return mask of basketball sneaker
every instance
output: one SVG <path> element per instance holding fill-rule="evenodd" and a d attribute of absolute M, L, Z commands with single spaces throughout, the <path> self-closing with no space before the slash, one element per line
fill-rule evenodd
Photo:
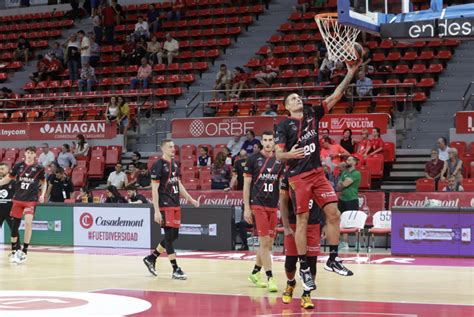
<path fill-rule="evenodd" d="M 272 277 L 271 276 L 268 280 L 267 285 L 268 291 L 271 292 L 277 292 L 278 290 L 278 288 L 274 278 Z"/>
<path fill-rule="evenodd" d="M 15 263 L 15 257 L 16 251 L 13 251 L 8 255 L 9 259 L 10 264 L 11 263 Z"/>
<path fill-rule="evenodd" d="M 184 273 L 180 267 L 179 267 L 173 272 L 172 277 L 172 279 L 182 280 L 186 280 L 187 278 L 186 274 Z"/>
<path fill-rule="evenodd" d="M 300 269 L 299 272 L 300 277 L 302 282 L 302 286 L 305 291 L 311 291 L 316 289 L 316 286 L 312 278 L 310 268 L 308 268 L 304 270 Z"/>
<path fill-rule="evenodd" d="M 26 262 L 27 258 L 27 254 L 20 250 L 18 250 L 13 257 L 14 258 L 14 262 L 18 264 L 22 264 L 22 263 Z"/>
<path fill-rule="evenodd" d="M 342 260 L 339 258 L 334 259 L 336 260 L 330 260 L 329 258 L 324 267 L 325 270 L 336 273 L 343 276 L 352 276 L 353 272 L 347 268 L 342 264 Z"/>
<path fill-rule="evenodd" d="M 256 286 L 262 288 L 264 288 L 268 285 L 262 281 L 260 272 L 258 272 L 254 274 L 250 274 L 248 277 L 248 280 L 254 284 Z"/>
<path fill-rule="evenodd" d="M 287 284 L 286 288 L 282 295 L 282 301 L 284 304 L 288 304 L 292 302 L 293 291 L 294 291 L 295 286 L 294 286 Z"/>
<path fill-rule="evenodd" d="M 310 295 L 303 295 L 301 298 L 301 307 L 307 309 L 312 309 L 314 308 L 314 304 L 313 303 Z"/>
<path fill-rule="evenodd" d="M 156 263 L 156 259 L 151 255 L 147 256 L 148 257 L 143 258 L 143 261 L 146 266 L 148 270 L 152 275 L 157 276 L 156 268 L 155 267 Z"/>

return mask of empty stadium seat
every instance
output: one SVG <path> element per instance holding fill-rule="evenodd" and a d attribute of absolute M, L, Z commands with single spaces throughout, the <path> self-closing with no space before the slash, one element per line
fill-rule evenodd
<path fill-rule="evenodd" d="M 384 142 L 384 149 L 383 154 L 384 158 L 384 162 L 390 162 L 390 163 L 395 161 L 395 144 L 391 142 Z"/>
<path fill-rule="evenodd" d="M 365 160 L 365 164 L 370 173 L 373 178 L 381 178 L 383 175 L 383 169 L 384 159 L 382 155 L 381 155 L 376 154 L 378 155 L 376 155 L 372 157 L 367 157 Z"/>
<path fill-rule="evenodd" d="M 147 162 L 147 168 L 150 172 L 152 168 L 156 161 L 158 161 L 160 158 L 160 156 L 156 155 L 152 156 L 149 156 Z"/>
<path fill-rule="evenodd" d="M 461 183 L 461 184 L 464 189 L 464 191 L 474 191 L 474 178 L 464 178 Z"/>
<path fill-rule="evenodd" d="M 423 178 L 418 178 L 416 182 L 416 191 L 434 191 L 435 189 L 435 182 L 433 179 Z"/>

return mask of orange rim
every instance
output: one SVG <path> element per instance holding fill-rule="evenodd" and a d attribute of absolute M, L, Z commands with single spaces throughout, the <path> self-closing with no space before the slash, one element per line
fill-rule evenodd
<path fill-rule="evenodd" d="M 323 13 L 315 15 L 314 19 L 319 19 L 324 20 L 322 19 L 327 19 L 331 20 L 338 17 L 338 13 Z"/>

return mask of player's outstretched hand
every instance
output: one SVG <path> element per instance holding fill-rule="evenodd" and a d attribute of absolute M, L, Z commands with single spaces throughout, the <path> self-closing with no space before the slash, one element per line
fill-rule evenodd
<path fill-rule="evenodd" d="M 352 72 L 350 73 L 355 74 L 359 69 L 359 68 L 363 62 L 363 58 L 359 59 L 358 63 L 350 65 L 351 64 L 347 63 L 346 64 L 348 71 L 348 72 Z"/>
<path fill-rule="evenodd" d="M 304 158 L 304 149 L 302 148 L 298 148 L 298 144 L 295 144 L 288 153 L 289 153 L 292 159 L 300 159 Z"/>
<path fill-rule="evenodd" d="M 246 208 L 244 210 L 244 220 L 249 224 L 253 224 L 252 213 L 250 209 Z"/>
<path fill-rule="evenodd" d="M 197 208 L 201 205 L 200 204 L 197 200 L 193 199 L 191 200 L 191 204 Z"/>
<path fill-rule="evenodd" d="M 160 212 L 158 212 L 154 214 L 154 218 L 155 222 L 161 225 L 162 223 L 162 216 Z"/>

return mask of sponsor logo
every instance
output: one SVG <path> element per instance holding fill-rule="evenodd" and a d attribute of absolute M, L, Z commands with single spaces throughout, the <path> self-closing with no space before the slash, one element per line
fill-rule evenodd
<path fill-rule="evenodd" d="M 98 226 L 103 226 L 124 227 L 143 227 L 144 220 L 143 219 L 139 220 L 123 220 L 120 216 L 115 219 L 104 219 L 104 217 L 100 216 L 95 219 L 95 224 Z"/>
<path fill-rule="evenodd" d="M 393 202 L 393 206 L 414 207 L 425 207 L 425 206 L 430 204 L 431 199 L 426 196 L 422 198 L 418 199 L 407 199 L 402 196 L 400 196 L 395 198 Z M 443 207 L 459 207 L 460 199 L 458 198 L 454 199 L 444 199 L 440 200 L 440 206 Z M 471 204 L 473 203 L 471 200 Z"/>
<path fill-rule="evenodd" d="M 201 136 L 204 132 L 205 126 L 203 121 L 201 120 L 194 120 L 190 125 L 189 130 L 190 128 L 190 133 L 195 137 Z"/>
<path fill-rule="evenodd" d="M 4 189 L 3 189 L 1 190 L 0 191 L 0 199 L 4 199 L 8 197 L 8 191 Z"/>
<path fill-rule="evenodd" d="M 76 298 L 67 297 L 51 296 L 6 296 L 1 298 L 0 299 L 0 310 L 11 311 L 24 311 L 35 310 L 42 309 L 40 310 L 55 309 L 62 309 L 75 307 L 82 306 L 88 304 L 88 301 Z"/>
<path fill-rule="evenodd" d="M 89 123 L 59 123 L 55 125 L 46 124 L 39 129 L 42 134 L 75 134 L 80 133 L 84 134 L 97 133 L 105 133 L 106 128 L 106 124 L 102 122 L 93 122 Z"/>
<path fill-rule="evenodd" d="M 236 119 L 228 119 L 223 121 L 215 122 L 210 122 L 206 124 L 201 120 L 193 120 L 189 126 L 189 130 L 190 134 L 194 137 L 207 136 L 230 136 L 238 134 L 242 135 L 246 133 L 246 131 L 255 129 L 255 121 L 247 121 L 243 122 Z"/>
<path fill-rule="evenodd" d="M 89 213 L 86 212 L 81 215 L 79 220 L 80 224 L 84 229 L 88 229 L 91 228 L 94 222 L 93 216 Z"/>
<path fill-rule="evenodd" d="M 474 33 L 473 31 L 474 29 L 472 24 L 470 21 L 462 20 L 450 20 L 444 19 L 442 20 L 438 20 L 438 28 L 436 28 L 436 23 L 433 21 L 429 21 L 425 23 L 417 23 L 413 25 L 408 29 L 408 33 L 411 38 L 418 38 L 422 36 L 435 37 L 435 36 L 444 37 L 451 37 L 468 36 Z"/>

